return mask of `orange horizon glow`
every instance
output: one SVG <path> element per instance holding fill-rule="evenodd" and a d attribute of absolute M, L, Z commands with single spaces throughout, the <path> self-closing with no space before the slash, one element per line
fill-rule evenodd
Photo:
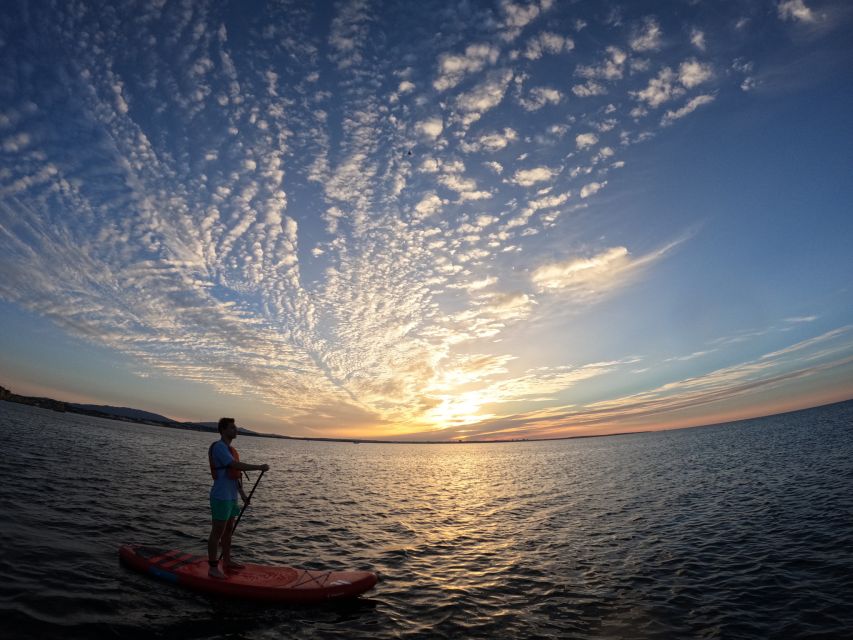
<path fill-rule="evenodd" d="M 791 397 L 771 402 L 760 402 L 737 408 L 722 408 L 704 413 L 699 417 L 685 417 L 679 414 L 668 419 L 661 419 L 668 411 L 637 419 L 628 413 L 620 419 L 616 418 L 592 424 L 580 424 L 581 420 L 565 425 L 544 425 L 539 429 L 500 429 L 482 434 L 476 434 L 476 422 L 454 427 L 417 432 L 418 437 L 413 439 L 411 430 L 389 428 L 391 425 L 383 425 L 383 432 L 378 432 L 365 427 L 341 428 L 332 433 L 309 435 L 296 435 L 278 430 L 269 431 L 255 427 L 249 422 L 237 419 L 240 426 L 255 431 L 300 438 L 421 442 L 444 442 L 451 443 L 460 441 L 501 442 L 567 439 L 696 428 L 771 416 L 847 401 L 853 399 L 853 388 L 843 386 L 837 389 L 830 389 L 803 396 Z M 110 405 L 96 396 L 66 392 L 48 386 L 22 382 L 12 387 L 1 385 L 18 395 L 49 398 L 61 401 L 83 404 Z M 167 417 L 180 422 L 214 422 L 219 416 L 209 416 L 202 420 L 171 415 Z M 161 413 L 144 407 L 132 407 L 139 410 Z"/>

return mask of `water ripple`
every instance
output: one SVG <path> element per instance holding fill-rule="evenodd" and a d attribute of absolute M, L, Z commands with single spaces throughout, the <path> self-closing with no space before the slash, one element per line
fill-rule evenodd
<path fill-rule="evenodd" d="M 116 548 L 129 540 L 204 552 L 208 532 L 206 448 L 211 435 L 121 423 L 0 403 L 9 456 L 22 466 L 0 468 L 0 481 L 16 489 L 0 498 L 4 515 L 0 599 L 6 637 L 221 638 L 319 638 L 543 638 L 763 638 L 850 637 L 853 621 L 853 403 L 721 427 L 590 440 L 505 445 L 423 446 L 297 442 L 242 438 L 236 443 L 245 461 L 271 463 L 235 538 L 235 552 L 247 560 L 319 568 L 366 568 L 382 576 L 375 591 L 351 604 L 305 608 L 267 606 L 212 598 L 153 581 L 118 566 Z"/>

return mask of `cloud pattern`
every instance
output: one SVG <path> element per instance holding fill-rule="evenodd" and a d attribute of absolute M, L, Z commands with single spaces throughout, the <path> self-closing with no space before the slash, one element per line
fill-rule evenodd
<path fill-rule="evenodd" d="M 581 310 L 647 273 L 674 247 L 672 237 L 646 248 L 570 243 L 550 261 L 537 250 L 539 238 L 582 234 L 567 218 L 614 182 L 622 153 L 739 88 L 745 74 L 732 75 L 733 64 L 752 69 L 704 25 L 648 13 L 604 17 L 547 1 L 480 6 L 340 1 L 329 15 L 307 3 L 281 2 L 253 13 L 226 3 L 157 1 L 99 4 L 83 2 L 23 3 L 3 10 L 0 134 L 0 296 L 48 318 L 68 332 L 131 357 L 139 369 L 212 384 L 224 392 L 255 398 L 273 408 L 285 431 L 299 427 L 327 435 L 410 432 L 499 418 L 482 407 L 547 396 L 614 369 L 640 366 L 636 360 L 511 371 L 518 355 L 499 351 L 505 332 L 535 318 L 555 297 Z M 810 22 L 816 18 L 801 0 L 778 3 L 778 20 Z M 591 32 L 606 26 L 607 43 Z M 506 278 L 510 266 L 527 277 Z"/>

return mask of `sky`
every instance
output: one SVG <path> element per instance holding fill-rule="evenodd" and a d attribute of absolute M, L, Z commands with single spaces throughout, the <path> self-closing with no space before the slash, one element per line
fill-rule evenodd
<path fill-rule="evenodd" d="M 853 39 L 853 7 L 846 0 L 385 2 L 9 1 L 0 5 L 0 384 L 17 393 L 146 409 L 180 420 L 213 420 L 227 414 L 247 428 L 293 436 L 448 440 L 547 438 L 672 428 L 758 416 L 853 398 Z"/>

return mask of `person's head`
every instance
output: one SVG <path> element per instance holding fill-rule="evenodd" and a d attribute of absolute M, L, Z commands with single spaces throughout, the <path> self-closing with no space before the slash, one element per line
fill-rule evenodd
<path fill-rule="evenodd" d="M 235 418 L 223 417 L 218 420 L 218 430 L 220 434 L 230 439 L 236 437 L 236 427 Z"/>

